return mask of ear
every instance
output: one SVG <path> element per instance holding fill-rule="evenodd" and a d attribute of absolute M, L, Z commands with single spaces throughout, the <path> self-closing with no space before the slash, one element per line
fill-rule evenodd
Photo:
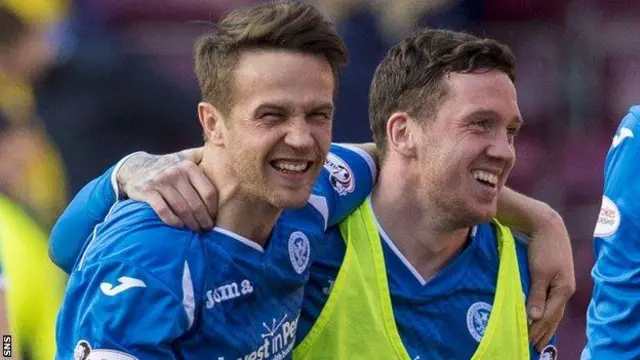
<path fill-rule="evenodd" d="M 386 133 L 387 131 L 388 150 L 399 154 L 406 157 L 415 157 L 416 151 L 416 143 L 417 135 L 415 132 L 415 123 L 410 116 L 410 115 L 404 112 L 396 112 L 398 113 L 393 113 L 387 122 Z"/>
<path fill-rule="evenodd" d="M 216 145 L 224 145 L 224 128 L 226 128 L 222 114 L 211 104 L 206 102 L 205 102 L 200 102 L 198 105 L 198 112 L 199 120 L 203 129 L 206 141 Z"/>

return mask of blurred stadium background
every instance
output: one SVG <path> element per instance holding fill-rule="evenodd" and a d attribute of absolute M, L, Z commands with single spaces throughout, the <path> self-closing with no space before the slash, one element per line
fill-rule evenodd
<path fill-rule="evenodd" d="M 337 23 L 351 53 L 351 62 L 344 72 L 337 107 L 334 140 L 353 142 L 370 140 L 367 117 L 368 86 L 376 66 L 390 44 L 421 25 L 467 31 L 500 39 L 513 47 L 518 59 L 517 86 L 525 127 L 517 140 L 518 162 L 509 183 L 513 188 L 550 203 L 565 217 L 573 242 L 578 287 L 557 336 L 562 359 L 576 359 L 584 343 L 585 311 L 591 291 L 590 272 L 592 261 L 590 241 L 601 199 L 603 161 L 617 122 L 631 105 L 640 103 L 640 37 L 630 35 L 640 33 L 640 3 L 630 0 L 314 0 Z M 68 200 L 82 185 L 127 153 L 142 149 L 159 154 L 201 144 L 196 108 L 199 95 L 192 69 L 192 47 L 194 39 L 211 27 L 211 23 L 229 10 L 257 0 L 0 0 L 28 25 L 31 35 L 21 39 L 25 43 L 0 54 L 0 62 L 12 61 L 20 66 L 0 67 L 0 113 L 16 131 L 17 140 L 0 149 L 0 191 L 18 200 L 47 230 Z"/>

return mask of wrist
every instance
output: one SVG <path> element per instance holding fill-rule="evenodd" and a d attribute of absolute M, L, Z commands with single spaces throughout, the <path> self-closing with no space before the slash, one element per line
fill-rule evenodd
<path fill-rule="evenodd" d="M 139 152 L 135 152 L 126 156 L 119 161 L 114 168 L 112 175 L 112 184 L 114 192 L 118 200 L 122 200 L 128 198 L 127 186 L 128 182 L 127 174 L 132 173 L 129 169 L 131 163 L 141 158 L 145 155 L 149 155 L 146 152 L 140 151 Z"/>

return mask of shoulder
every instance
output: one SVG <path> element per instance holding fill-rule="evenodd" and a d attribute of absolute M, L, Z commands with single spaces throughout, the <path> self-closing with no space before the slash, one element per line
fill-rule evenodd
<path fill-rule="evenodd" d="M 491 222 L 485 222 L 476 226 L 475 231 L 475 239 L 480 253 L 486 261 L 497 266 L 499 265 L 498 242 L 498 235 L 496 223 Z M 514 238 L 515 248 L 519 271 L 523 286 L 523 290 L 527 293 L 529 281 L 528 254 L 528 239 L 525 235 L 509 229 Z"/>
<path fill-rule="evenodd" d="M 323 169 L 314 189 L 314 193 L 322 193 L 326 191 L 325 188 L 330 186 L 341 196 L 352 193 L 357 187 L 359 181 L 375 179 L 377 172 L 377 168 L 374 159 L 365 151 L 357 147 L 344 144 L 334 144 L 331 145 L 330 151 L 327 155 Z"/>
<path fill-rule="evenodd" d="M 630 114 L 635 117 L 636 120 L 640 119 L 640 105 L 633 105 L 629 110 L 629 114 Z"/>
<path fill-rule="evenodd" d="M 180 279 L 187 261 L 197 261 L 201 255 L 199 235 L 187 229 L 171 227 L 163 223 L 146 203 L 128 200 L 116 203 L 107 216 L 104 222 L 96 226 L 91 238 L 78 266 L 78 271 L 98 263 L 116 262 L 123 263 L 147 271 L 157 277 L 162 278 Z"/>
<path fill-rule="evenodd" d="M 471 231 L 471 236 L 479 254 L 480 254 L 487 263 L 495 264 L 497 265 L 499 260 L 498 256 L 497 239 L 497 233 L 494 224 L 489 222 L 484 222 L 473 227 Z"/>

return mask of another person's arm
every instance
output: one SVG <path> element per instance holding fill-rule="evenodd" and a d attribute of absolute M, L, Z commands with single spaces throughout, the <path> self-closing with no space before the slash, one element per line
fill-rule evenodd
<path fill-rule="evenodd" d="M 558 326 L 566 304 L 575 287 L 570 241 L 562 219 L 548 205 L 505 188 L 499 200 L 499 214 L 502 221 L 507 225 L 531 235 L 530 260 L 533 284 L 528 303 L 528 314 L 534 321 L 531 329 L 532 341 L 542 347 Z M 181 156 L 185 152 L 161 156 L 142 154 L 136 155 L 123 163 L 122 168 L 116 173 L 118 189 L 134 199 L 148 202 L 164 222 L 175 226 L 187 225 L 193 230 L 204 228 L 203 224 L 212 223 L 216 208 L 215 189 L 195 164 L 201 156 L 201 149 L 194 149 Z M 67 253 L 66 258 L 75 260 L 89 233 L 86 226 L 74 227 L 74 222 L 98 224 L 94 219 L 86 221 L 87 213 L 98 212 L 87 209 L 98 207 L 106 215 L 109 201 L 75 201 L 83 197 L 79 194 L 55 226 L 70 229 L 76 228 L 76 233 L 68 236 L 60 236 L 62 232 L 53 232 L 51 243 L 52 258 L 59 261 L 61 253 Z M 104 193 L 111 191 L 110 202 L 115 201 L 115 194 L 103 179 L 100 183 Z M 372 143 L 357 146 L 375 157 L 375 147 Z M 78 234 L 77 228 L 83 229 L 84 233 Z M 67 248 L 77 251 L 74 256 Z M 59 224 L 68 223 L 67 227 Z"/>
<path fill-rule="evenodd" d="M 357 208 L 371 193 L 377 174 L 377 168 L 375 160 L 371 153 L 362 147 L 343 144 L 332 144 L 321 173 L 316 182 L 311 200 L 313 203 L 315 195 L 321 195 L 327 202 L 326 228 L 337 224 Z"/>
<path fill-rule="evenodd" d="M 571 245 L 568 233 L 560 215 L 547 204 L 525 196 L 505 187 L 499 196 L 498 219 L 512 228 L 520 231 L 530 236 L 528 255 L 531 280 L 531 288 L 528 295 L 527 304 L 527 313 L 533 321 L 530 328 L 530 338 L 539 350 L 544 347 L 555 332 L 564 314 L 565 307 L 576 286 Z"/>
<path fill-rule="evenodd" d="M 605 167 L 605 181 L 601 208 L 594 232 L 593 244 L 595 264 L 591 273 L 594 285 L 592 298 L 587 311 L 587 345 L 582 355 L 582 360 L 599 359 L 640 359 L 640 323 L 638 315 L 640 311 L 640 171 L 640 106 L 634 106 L 621 121 L 606 158 Z"/>
<path fill-rule="evenodd" d="M 216 191 L 196 164 L 201 160 L 201 149 L 190 149 L 176 153 L 159 156 L 142 153 L 136 153 L 126 157 L 99 177 L 87 184 L 75 197 L 57 221 L 50 235 L 49 254 L 52 261 L 67 273 L 71 272 L 73 267 L 96 226 L 104 220 L 109 211 L 118 199 L 129 198 L 149 203 L 164 222 L 175 227 L 187 226 L 194 231 L 212 228 L 217 204 Z"/>

